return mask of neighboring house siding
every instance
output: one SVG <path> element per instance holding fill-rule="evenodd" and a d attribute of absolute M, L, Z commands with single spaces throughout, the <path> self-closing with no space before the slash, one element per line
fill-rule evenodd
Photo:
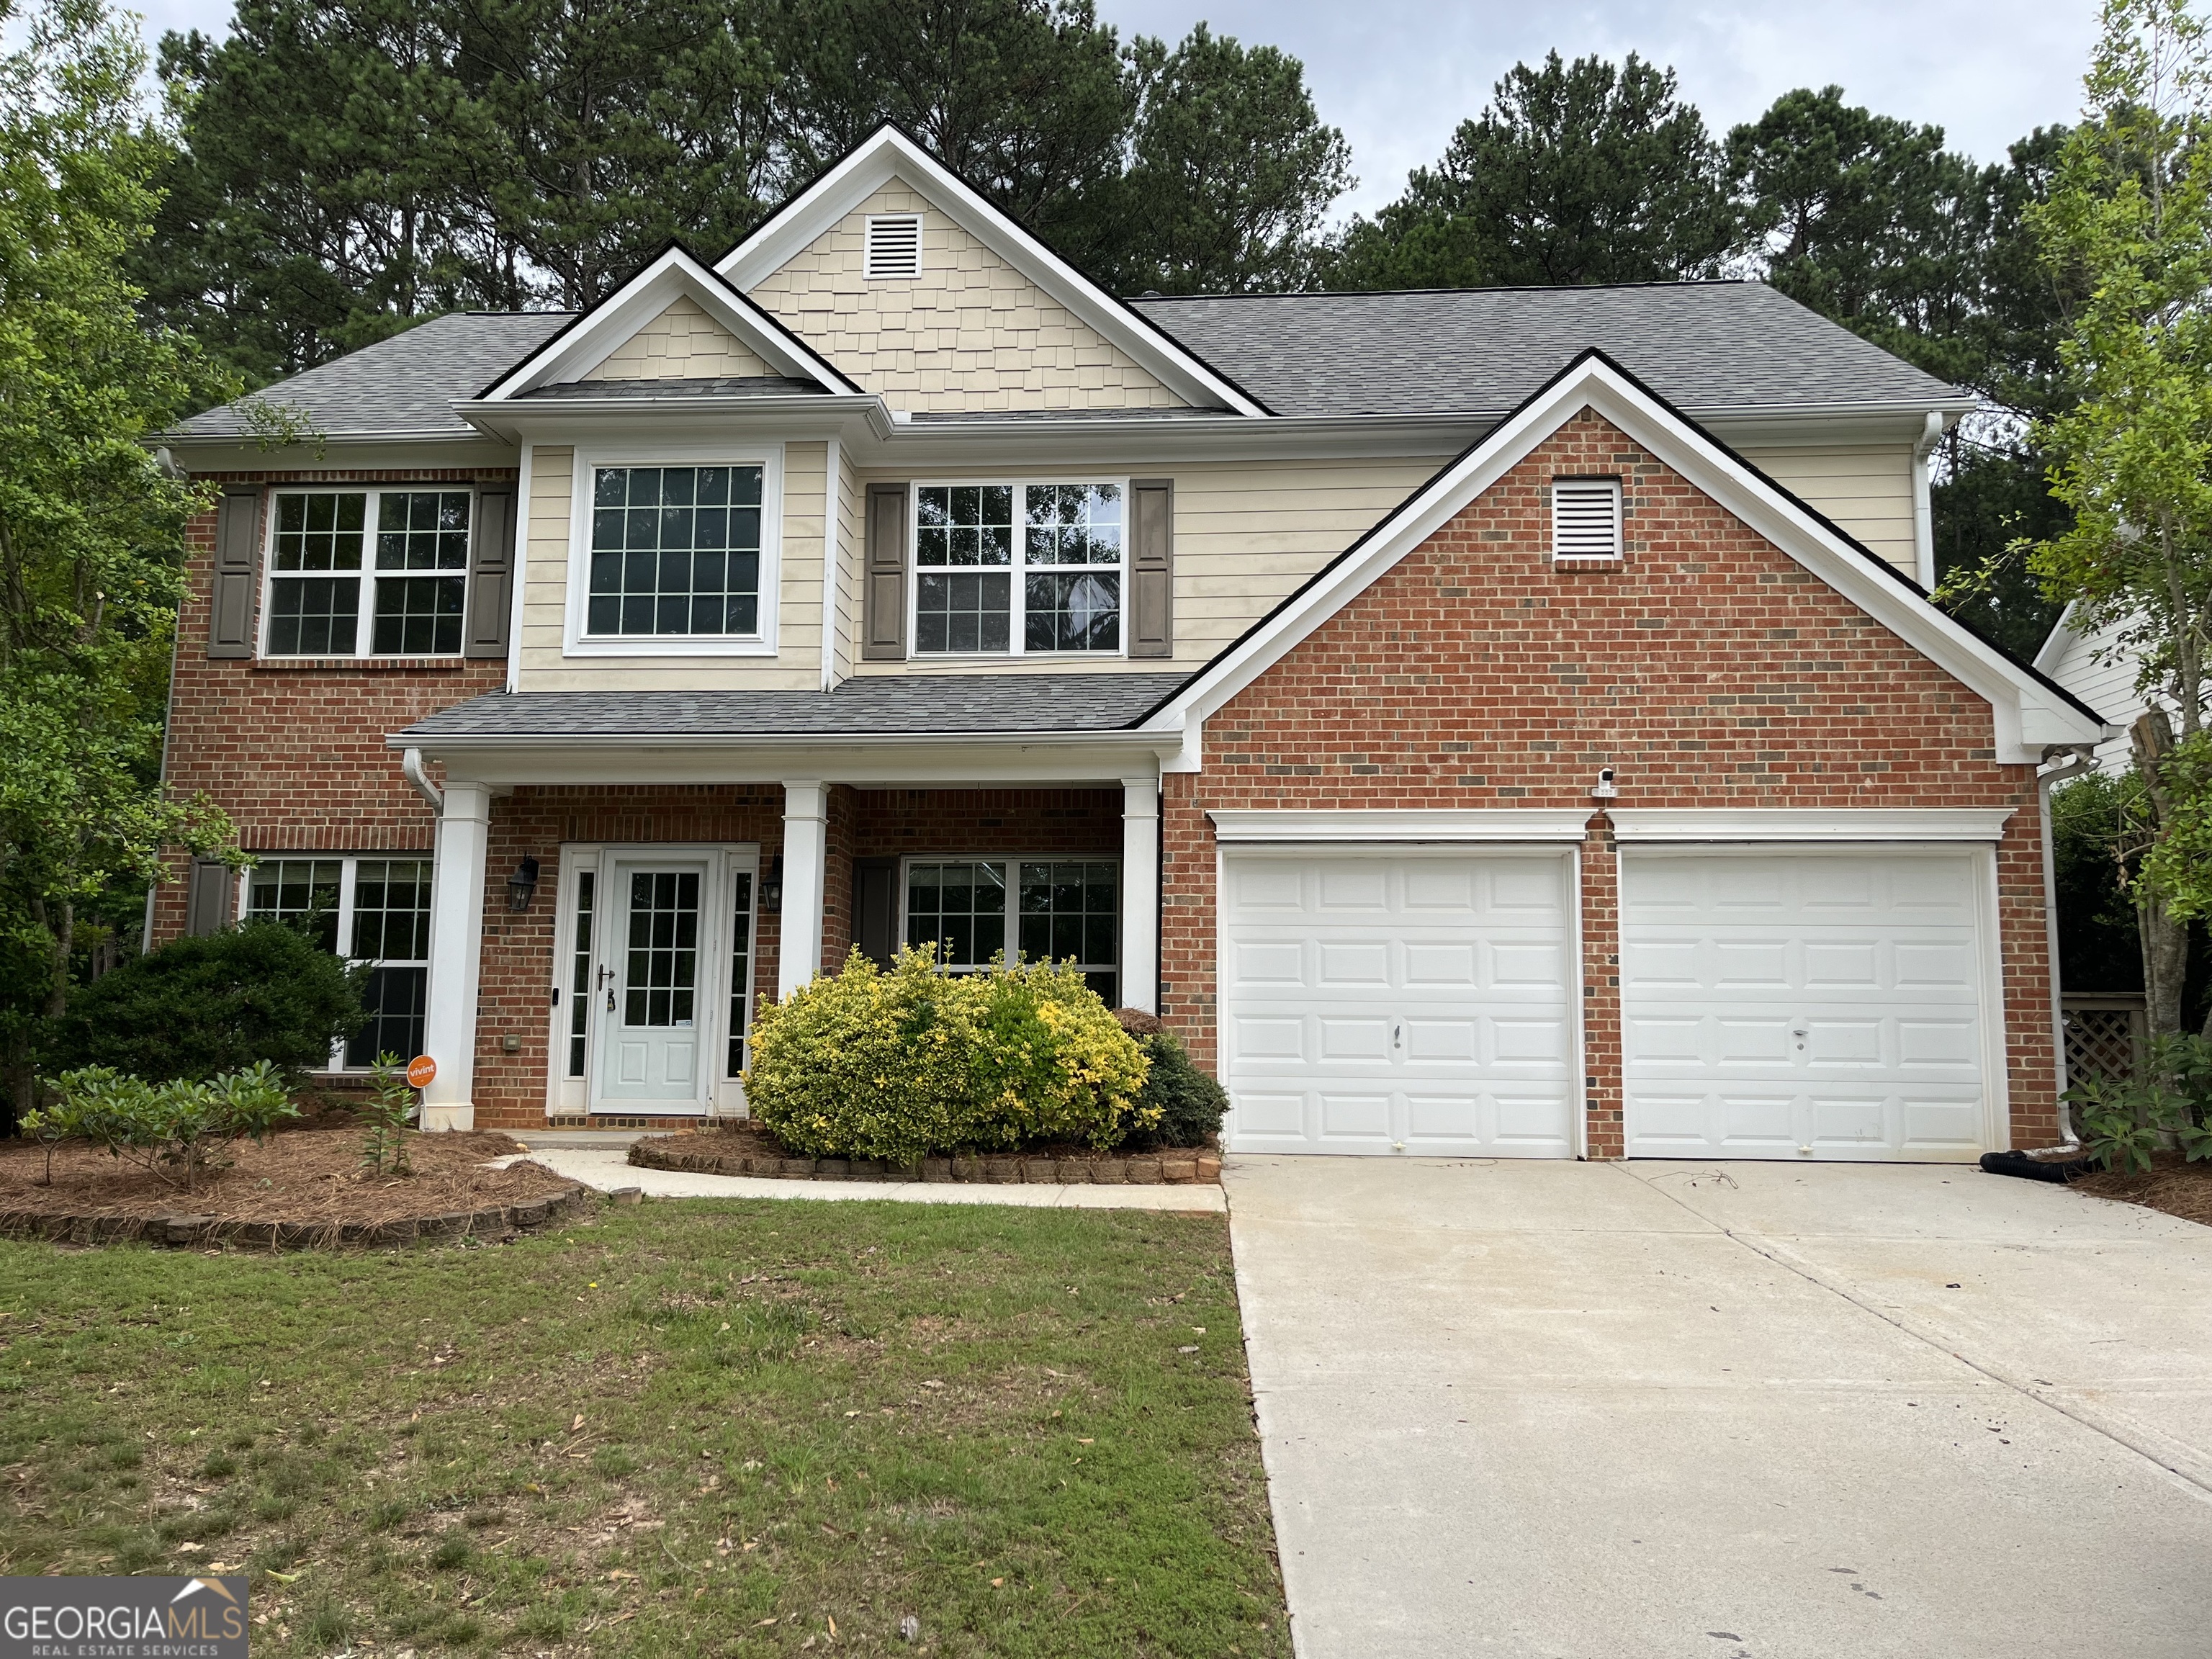
<path fill-rule="evenodd" d="M 1997 852 L 2002 1006 L 2015 1146 L 2050 1145 L 2057 1136 L 2039 826 L 2033 768 L 1995 763 L 1989 706 L 1601 419 L 1584 412 L 1207 721 L 1204 770 L 1164 780 L 1161 1010 L 1211 1070 L 1216 1058 L 1216 847 L 1206 811 L 1217 808 L 1588 807 L 1598 769 L 1618 768 L 1620 807 L 2008 807 L 2012 812 Z M 1609 852 L 1601 840 L 1583 850 L 1584 1024 L 1593 1156 L 1622 1152 L 1618 976 Z M 1583 470 L 1626 472 L 1637 531 L 1626 562 L 1615 568 L 1554 574 L 1546 564 L 1545 478 Z"/>
<path fill-rule="evenodd" d="M 331 660 L 210 659 L 207 655 L 216 514 L 212 509 L 194 517 L 187 529 L 186 596 L 179 611 L 164 781 L 178 796 L 204 794 L 231 816 L 243 848 L 254 853 L 428 851 L 434 827 L 429 808 L 403 777 L 398 757 L 386 745 L 386 733 L 502 684 L 504 662 L 454 658 Z M 512 483 L 512 468 L 444 471 L 343 470 L 205 475 L 201 482 L 331 485 L 392 483 Z M 179 856 L 155 897 L 151 943 L 176 936 L 185 926 L 186 892 Z"/>
<path fill-rule="evenodd" d="M 587 380 L 769 376 L 776 372 L 709 316 L 687 295 L 677 300 L 582 378 Z"/>
<path fill-rule="evenodd" d="M 942 412 L 1180 405 L 1182 400 L 915 191 L 896 183 L 884 188 L 753 289 L 750 296 L 860 385 L 902 410 Z M 862 273 L 866 219 L 872 214 L 924 214 L 922 276 L 916 281 L 871 281 Z"/>
<path fill-rule="evenodd" d="M 1745 458 L 1906 574 L 1917 578 L 1911 450 L 1908 444 L 1872 446 L 1796 447 L 1743 450 Z"/>
<path fill-rule="evenodd" d="M 538 446 L 532 450 L 529 554 L 518 681 L 523 690 L 812 689 L 820 686 L 826 443 L 789 443 L 782 451 L 781 535 L 775 654 L 567 655 L 566 648 L 576 451 L 568 447 Z"/>
<path fill-rule="evenodd" d="M 2127 730 L 2148 706 L 2135 685 L 2139 665 L 2134 653 L 2117 643 L 2121 625 L 2116 623 L 2091 635 L 2076 634 L 2062 618 L 2055 653 L 2049 643 L 2039 656 L 2038 665 L 2061 686 L 2096 711 L 2121 733 L 2097 745 L 2094 755 L 2099 769 L 2116 776 L 2127 771 L 2134 763 Z"/>

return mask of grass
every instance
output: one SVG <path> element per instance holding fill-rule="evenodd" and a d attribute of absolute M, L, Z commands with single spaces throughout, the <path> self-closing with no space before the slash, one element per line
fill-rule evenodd
<path fill-rule="evenodd" d="M 0 1242 L 0 1572 L 251 1572 L 256 1655 L 826 1653 L 838 1649 L 964 1655 L 1287 1655 L 1286 1624 L 1250 1410 L 1224 1218 L 1151 1213 L 767 1201 L 653 1205 L 502 1246 L 341 1255 L 169 1253 Z"/>

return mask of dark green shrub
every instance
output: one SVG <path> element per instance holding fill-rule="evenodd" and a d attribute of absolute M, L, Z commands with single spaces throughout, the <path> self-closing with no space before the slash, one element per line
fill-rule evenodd
<path fill-rule="evenodd" d="M 1150 1063 L 1144 1086 L 1138 1097 L 1139 1115 L 1132 1131 L 1133 1143 L 1147 1146 L 1197 1146 L 1209 1144 L 1217 1135 L 1228 1106 L 1227 1096 L 1218 1083 L 1197 1067 L 1178 1039 L 1156 1016 L 1129 1009 L 1116 1010 L 1116 1018 L 1142 1048 Z M 1142 1127 L 1145 1116 L 1158 1114 L 1154 1127 Z"/>
<path fill-rule="evenodd" d="M 99 1065 L 152 1082 L 209 1079 L 265 1060 L 290 1073 L 325 1067 L 334 1042 L 353 1035 L 366 1021 L 359 989 L 363 975 L 289 926 L 262 920 L 207 936 L 181 938 L 118 966 L 74 996 L 45 1058 L 48 1072 Z"/>
<path fill-rule="evenodd" d="M 24 1130 L 49 1146 L 47 1182 L 51 1182 L 51 1147 L 62 1139 L 86 1139 L 118 1159 L 129 1159 L 189 1193 L 203 1172 L 228 1166 L 228 1146 L 240 1139 L 261 1139 L 300 1115 L 274 1066 L 263 1061 L 206 1082 L 173 1079 L 155 1085 L 97 1066 L 68 1073 L 54 1081 L 52 1101 L 23 1118 Z"/>

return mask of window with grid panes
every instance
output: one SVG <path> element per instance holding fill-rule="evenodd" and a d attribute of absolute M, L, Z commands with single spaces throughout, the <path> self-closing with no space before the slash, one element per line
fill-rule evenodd
<path fill-rule="evenodd" d="M 905 884 L 905 937 L 909 945 L 937 945 L 939 963 L 957 973 L 985 969 L 1002 951 L 1012 959 L 1073 961 L 1109 1006 L 1115 1006 L 1118 991 L 1119 864 L 1113 860 L 917 859 L 908 862 Z"/>
<path fill-rule="evenodd" d="M 757 637 L 761 635 L 763 468 L 757 465 L 599 467 L 594 473 L 586 633 L 593 637 Z"/>
<path fill-rule="evenodd" d="M 466 489 L 280 490 L 275 498 L 270 550 L 265 651 L 271 656 L 416 656 L 459 654 L 462 647 L 473 495 Z"/>
<path fill-rule="evenodd" d="M 594 922 L 596 872 L 585 871 L 579 873 L 570 975 L 568 1077 L 581 1078 L 586 1075 L 588 1041 Z"/>
<path fill-rule="evenodd" d="M 366 1069 L 387 1053 L 404 1061 L 422 1052 L 426 1014 L 432 863 L 422 858 L 266 859 L 248 873 L 245 915 L 249 918 L 270 918 L 302 927 L 325 949 L 338 953 L 368 969 L 362 993 L 369 1022 L 332 1055 L 332 1068 Z"/>
<path fill-rule="evenodd" d="M 738 1078 L 744 1068 L 750 1026 L 753 936 L 753 872 L 740 870 L 732 874 L 733 891 L 730 1002 L 726 1077 Z"/>
<path fill-rule="evenodd" d="M 1121 648 L 1126 492 L 1118 483 L 919 485 L 915 490 L 914 649 L 916 654 L 1013 654 L 1058 653 L 1118 653 Z"/>

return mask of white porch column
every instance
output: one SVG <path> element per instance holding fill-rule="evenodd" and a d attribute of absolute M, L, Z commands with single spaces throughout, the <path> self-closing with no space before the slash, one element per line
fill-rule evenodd
<path fill-rule="evenodd" d="M 779 998 L 787 997 L 811 981 L 821 969 L 826 864 L 826 785 L 819 781 L 787 781 L 783 851 L 783 887 L 779 937 Z"/>
<path fill-rule="evenodd" d="M 1123 840 L 1121 878 L 1121 958 L 1119 969 L 1120 999 L 1122 1006 L 1157 1013 L 1158 1003 L 1160 872 L 1159 820 L 1159 787 L 1157 776 L 1124 778 Z"/>
<path fill-rule="evenodd" d="M 487 785 L 463 781 L 446 783 L 435 836 L 424 1049 L 437 1064 L 437 1076 L 424 1091 L 422 1127 L 426 1130 L 466 1130 L 473 1127 L 473 1076 L 486 871 L 490 792 Z"/>

